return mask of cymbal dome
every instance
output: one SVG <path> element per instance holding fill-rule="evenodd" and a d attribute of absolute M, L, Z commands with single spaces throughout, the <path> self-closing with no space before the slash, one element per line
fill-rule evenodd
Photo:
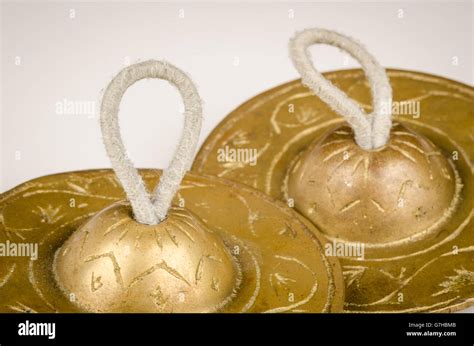
<path fill-rule="evenodd" d="M 240 284 L 240 273 L 238 265 L 219 236 L 208 229 L 194 214 L 183 208 L 170 208 L 167 219 L 157 225 L 146 225 L 136 222 L 132 217 L 132 212 L 129 205 L 122 202 L 114 204 L 98 213 L 71 236 L 57 252 L 54 265 L 56 279 L 62 290 L 86 311 L 101 312 L 209 312 L 216 311 L 232 299 Z"/>
<path fill-rule="evenodd" d="M 456 205 L 460 183 L 455 167 L 430 140 L 408 129 L 400 124 L 395 124 L 392 130 L 390 139 L 386 146 L 377 150 L 365 151 L 355 143 L 351 128 L 345 125 L 336 129 L 310 146 L 301 156 L 290 171 L 288 182 L 288 198 L 293 198 L 296 209 L 312 221 L 327 235 L 332 238 L 350 242 L 362 242 L 368 245 L 382 245 L 392 243 L 413 241 L 439 229 L 440 225 L 449 217 Z"/>

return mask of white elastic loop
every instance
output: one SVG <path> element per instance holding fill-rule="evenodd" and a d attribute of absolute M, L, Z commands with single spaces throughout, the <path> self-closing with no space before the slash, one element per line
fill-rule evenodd
<path fill-rule="evenodd" d="M 172 65 L 161 61 L 151 60 L 129 66 L 121 71 L 109 84 L 104 94 L 101 107 L 101 125 L 103 140 L 107 153 L 111 161 L 112 167 L 122 185 L 131 204 L 136 220 L 141 223 L 148 224 L 157 224 L 165 219 L 173 198 L 179 187 L 183 176 L 190 167 L 196 147 L 201 127 L 202 115 L 202 103 L 196 88 L 192 81 L 184 72 Z M 120 133 L 118 118 L 119 106 L 124 93 L 131 85 L 144 78 L 157 78 L 167 80 L 177 88 L 183 99 L 185 110 L 184 114 L 185 118 L 183 130 L 178 147 L 168 168 L 163 173 L 154 193 L 154 201 L 151 200 L 140 175 L 127 155 Z"/>
<path fill-rule="evenodd" d="M 369 52 L 365 49 L 363 45 L 351 38 L 333 31 L 322 29 L 307 29 L 298 33 L 290 40 L 289 49 L 291 58 L 302 79 L 303 84 L 307 86 L 336 112 L 344 117 L 353 129 L 355 134 L 355 139 L 359 146 L 367 150 L 378 148 L 386 144 L 389 138 L 391 126 L 391 109 L 392 91 L 388 78 L 384 69 Z M 308 55 L 308 47 L 317 43 L 335 46 L 347 52 L 360 63 L 366 75 L 370 85 L 373 103 L 373 111 L 368 117 L 356 102 L 348 97 L 345 93 L 335 86 L 320 73 L 315 68 Z"/>

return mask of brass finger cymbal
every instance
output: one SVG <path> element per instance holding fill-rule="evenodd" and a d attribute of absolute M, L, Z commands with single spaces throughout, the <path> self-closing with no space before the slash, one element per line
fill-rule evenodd
<path fill-rule="evenodd" d="M 211 174 L 244 183 L 288 203 L 314 223 L 331 241 L 334 246 L 364 245 L 364 257 L 341 256 L 346 285 L 345 310 L 351 312 L 399 312 L 454 311 L 472 305 L 474 298 L 474 265 L 472 259 L 474 240 L 472 233 L 472 160 L 474 152 L 472 132 L 472 117 L 474 106 L 474 92 L 472 87 L 440 77 L 417 72 L 387 69 L 393 91 L 394 123 L 389 144 L 376 152 L 361 152 L 355 144 L 351 131 L 342 119 L 298 80 L 277 87 L 252 98 L 227 116 L 213 131 L 202 146 L 193 166 L 194 172 Z M 367 111 L 371 110 L 371 95 L 363 71 L 356 69 L 325 73 L 324 76 Z M 252 162 L 232 159 L 247 150 L 255 150 L 256 156 Z M 222 160 L 221 150 L 227 153 Z"/>
<path fill-rule="evenodd" d="M 201 176 L 191 173 L 186 175 L 166 220 L 157 225 L 142 225 L 134 220 L 122 189 L 112 170 L 91 170 L 45 176 L 22 184 L 0 196 L 0 239 L 10 250 L 23 244 L 38 244 L 37 258 L 21 256 L 20 252 L 0 257 L 0 311 L 6 312 L 330 312 L 343 310 L 343 277 L 336 260 L 328 260 L 322 251 L 325 240 L 314 227 L 290 209 L 260 192 L 240 184 L 209 176 Z M 139 170 L 149 190 L 157 184 L 161 170 Z"/>

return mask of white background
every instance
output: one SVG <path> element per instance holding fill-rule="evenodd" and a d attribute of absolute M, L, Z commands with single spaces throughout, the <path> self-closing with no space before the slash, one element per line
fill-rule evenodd
<path fill-rule="evenodd" d="M 160 2 L 75 2 L 3 2 L 1 6 L 1 60 L 0 173 L 0 193 L 30 179 L 52 173 L 110 166 L 101 141 L 98 119 L 101 91 L 127 61 L 136 62 L 151 59 L 166 59 L 190 74 L 196 83 L 205 103 L 204 120 L 200 143 L 225 115 L 241 103 L 263 91 L 298 77 L 288 57 L 287 42 L 296 30 L 317 26 L 341 31 L 362 41 L 384 66 L 427 72 L 473 85 L 473 3 L 469 1 L 431 2 L 427 1 L 379 2 L 203 2 L 166 3 Z M 120 119 L 124 139 L 130 154 L 138 167 L 165 167 L 169 162 L 182 126 L 181 103 L 177 92 L 163 81 L 141 81 L 128 90 L 121 105 Z M 312 51 L 317 67 L 323 71 L 359 66 L 350 58 L 346 65 L 343 53 L 331 47 L 314 47 Z M 74 102 L 95 102 L 95 114 L 58 115 L 55 105 L 65 99 Z M 294 12 L 294 18 L 289 18 L 290 10 Z M 19 56 L 21 64 L 15 64 Z"/>

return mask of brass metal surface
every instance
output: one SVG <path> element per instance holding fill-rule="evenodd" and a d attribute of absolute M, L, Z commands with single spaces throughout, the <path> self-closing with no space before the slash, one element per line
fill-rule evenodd
<path fill-rule="evenodd" d="M 363 242 L 365 247 L 383 247 L 416 241 L 436 232 L 452 214 L 459 202 L 459 193 L 462 187 L 457 171 L 436 147 L 425 138 L 399 124 L 394 124 L 390 141 L 384 148 L 374 151 L 363 150 L 355 142 L 350 126 L 339 127 L 322 139 L 318 140 L 305 151 L 290 170 L 288 176 L 287 197 L 294 200 L 295 208 L 310 220 L 331 239 L 352 242 Z"/>
<path fill-rule="evenodd" d="M 67 295 L 74 294 L 77 302 L 84 310 L 99 312 L 210 312 L 217 311 L 233 299 L 240 286 L 241 276 L 238 259 L 233 260 L 232 256 L 220 237 L 209 229 L 194 215 L 184 208 L 172 208 L 168 213 L 168 218 L 156 226 L 140 224 L 133 219 L 130 206 L 119 202 L 101 211 L 74 233 L 70 237 L 57 253 L 53 270 L 59 285 Z"/>
<path fill-rule="evenodd" d="M 399 312 L 454 311 L 472 305 L 474 301 L 474 240 L 472 218 L 472 180 L 474 91 L 472 87 L 442 78 L 422 73 L 388 69 L 388 74 L 393 90 L 394 106 L 419 105 L 419 113 L 405 113 L 400 108 L 394 112 L 394 127 L 389 145 L 378 152 L 361 152 L 347 133 L 344 121 L 298 80 L 279 86 L 253 98 L 232 112 L 217 126 L 204 143 L 193 165 L 193 170 L 245 183 L 287 203 L 306 215 L 323 232 L 335 242 L 363 244 L 365 249 L 364 258 L 342 255 L 341 259 L 346 285 L 345 310 L 349 312 Z M 370 92 L 362 70 L 346 70 L 326 73 L 325 77 L 357 101 L 366 112 L 371 112 Z M 256 149 L 257 159 L 254 163 L 219 159 L 218 150 L 232 151 Z"/>
<path fill-rule="evenodd" d="M 140 225 L 133 220 L 122 189 L 111 170 L 93 170 L 45 176 L 26 182 L 0 196 L 0 244 L 39 244 L 38 259 L 15 256 L 0 256 L 0 312 L 94 312 L 98 311 L 131 312 L 326 312 L 341 311 L 343 302 L 343 277 L 337 261 L 325 257 L 323 248 L 325 241 L 315 228 L 295 212 L 260 192 L 242 185 L 214 177 L 189 174 L 185 177 L 167 219 L 157 226 Z M 160 170 L 139 170 L 150 191 L 158 183 Z"/>

